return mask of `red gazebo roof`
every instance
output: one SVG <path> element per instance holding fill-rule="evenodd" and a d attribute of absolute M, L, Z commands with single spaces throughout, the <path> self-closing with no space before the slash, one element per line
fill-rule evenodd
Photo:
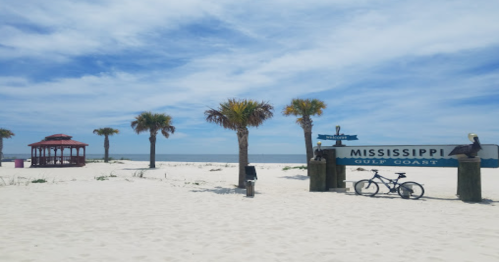
<path fill-rule="evenodd" d="M 62 134 L 56 134 L 49 136 L 45 137 L 45 139 L 50 140 L 54 138 L 66 139 L 70 139 L 73 137 L 68 135 Z"/>
<path fill-rule="evenodd" d="M 30 146 L 79 146 L 88 146 L 88 144 L 72 140 L 71 141 L 72 136 L 70 136 L 63 134 L 56 134 L 49 136 L 45 137 L 45 140 L 27 145 Z"/>

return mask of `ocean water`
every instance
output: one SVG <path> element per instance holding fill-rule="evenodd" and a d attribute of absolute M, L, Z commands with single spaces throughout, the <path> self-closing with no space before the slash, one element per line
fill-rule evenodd
<path fill-rule="evenodd" d="M 185 162 L 207 162 L 230 163 L 238 163 L 238 154 L 156 154 L 156 161 Z M 306 164 L 306 158 L 305 154 L 249 154 L 249 163 L 287 163 Z M 110 154 L 110 157 L 115 160 L 124 159 L 135 161 L 149 161 L 149 154 Z M 3 161 L 8 161 L 8 159 L 27 159 L 32 156 L 29 154 L 4 154 Z M 87 154 L 86 159 L 101 159 L 105 156 L 102 154 Z"/>

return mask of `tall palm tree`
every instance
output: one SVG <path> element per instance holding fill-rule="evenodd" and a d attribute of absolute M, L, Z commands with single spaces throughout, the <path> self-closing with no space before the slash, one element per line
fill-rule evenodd
<path fill-rule="evenodd" d="M 312 135 L 313 120 L 312 122 L 311 116 L 318 115 L 318 116 L 322 115 L 323 111 L 327 106 L 324 102 L 316 99 L 292 99 L 291 104 L 286 106 L 283 111 L 283 115 L 288 116 L 292 115 L 299 116 L 296 121 L 303 129 L 304 133 L 306 149 L 307 164 L 313 156 Z"/>
<path fill-rule="evenodd" d="M 150 168 L 155 168 L 155 152 L 156 136 L 159 130 L 163 136 L 168 138 L 171 132 L 172 135 L 175 131 L 175 127 L 172 124 L 172 117 L 163 113 L 159 114 L 150 112 L 143 112 L 135 118 L 136 120 L 131 122 L 131 126 L 137 134 L 149 131 L 150 135 L 149 139 L 150 143 Z"/>
<path fill-rule="evenodd" d="M 258 127 L 266 120 L 271 118 L 273 115 L 273 106 L 265 102 L 258 102 L 251 100 L 244 100 L 228 99 L 228 101 L 220 104 L 218 109 L 210 109 L 205 111 L 206 121 L 218 124 L 224 128 L 236 131 L 239 145 L 239 175 L 238 188 L 245 188 L 245 168 L 248 164 L 248 137 L 249 133 L 248 126 Z"/>
<path fill-rule="evenodd" d="M 105 136 L 104 146 L 105 150 L 105 153 L 104 162 L 107 163 L 109 159 L 109 146 L 110 148 L 109 141 L 109 136 L 112 135 L 120 133 L 118 129 L 114 129 L 109 127 L 104 127 L 106 128 L 101 128 L 93 130 L 93 133 L 96 134 L 100 136 Z"/>
<path fill-rule="evenodd" d="M 2 165 L 1 166 L 1 161 L 3 158 L 3 138 L 10 138 L 15 135 L 14 133 L 9 130 L 1 128 L 0 129 L 0 168 Z"/>

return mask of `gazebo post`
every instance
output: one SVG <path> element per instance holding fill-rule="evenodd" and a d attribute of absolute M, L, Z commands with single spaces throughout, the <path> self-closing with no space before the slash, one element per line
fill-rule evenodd
<path fill-rule="evenodd" d="M 30 167 L 34 166 L 33 165 L 33 159 L 34 161 L 33 154 L 33 146 L 31 149 L 31 163 Z"/>
<path fill-rule="evenodd" d="M 35 148 L 35 152 L 37 148 L 39 152 L 39 154 L 37 158 L 37 162 L 39 166 L 42 162 L 43 147 L 39 146 L 41 147 Z"/>
<path fill-rule="evenodd" d="M 41 151 L 40 166 L 41 164 L 46 162 L 46 147 L 42 146 L 39 147 Z"/>
<path fill-rule="evenodd" d="M 61 149 L 61 166 L 62 166 L 64 162 L 63 158 L 63 154 L 64 146 L 61 146 L 60 151 Z"/>
<path fill-rule="evenodd" d="M 46 147 L 42 147 L 43 149 L 43 162 L 46 163 Z"/>

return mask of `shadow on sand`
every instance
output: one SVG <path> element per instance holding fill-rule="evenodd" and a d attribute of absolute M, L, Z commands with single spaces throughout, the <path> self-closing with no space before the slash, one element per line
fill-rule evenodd
<path fill-rule="evenodd" d="M 309 178 L 309 176 L 303 175 L 297 175 L 293 176 L 283 176 L 279 178 L 283 178 L 288 179 L 301 180 L 308 180 Z"/>
<path fill-rule="evenodd" d="M 156 168 L 150 168 L 146 167 L 148 168 L 123 168 L 120 170 L 142 170 L 140 171 L 145 170 L 143 171 L 148 170 L 156 170 Z"/>
<path fill-rule="evenodd" d="M 369 198 L 373 198 L 388 199 L 401 199 L 400 195 L 392 194 L 379 193 L 374 196 L 375 197 L 365 196 L 358 195 L 354 192 L 348 192 L 344 193 L 344 194 L 353 196 Z M 418 200 L 424 200 L 424 195 L 423 197 Z"/>
<path fill-rule="evenodd" d="M 218 194 L 246 194 L 246 189 L 242 188 L 232 187 L 234 188 L 214 187 L 216 188 L 206 188 L 191 190 L 191 192 L 208 192 Z M 257 194 L 257 192 L 254 193 Z"/>
<path fill-rule="evenodd" d="M 493 205 L 499 203 L 499 201 L 497 201 L 489 199 L 483 199 L 482 202 L 471 202 L 463 201 L 456 197 L 456 198 L 435 197 L 429 196 L 424 196 L 416 200 L 417 201 L 435 200 L 446 201 L 457 201 L 469 204 Z M 401 197 L 395 194 L 378 193 L 372 198 L 393 199 L 400 199 Z M 354 192 L 347 192 L 344 194 L 356 196 L 362 197 L 360 195 L 356 195 L 356 193 Z M 370 197 L 368 196 L 363 196 L 366 197 Z M 412 199 L 407 199 L 410 200 Z"/>
<path fill-rule="evenodd" d="M 456 195 L 456 198 L 435 197 L 428 196 L 424 196 L 421 199 L 441 200 L 446 201 L 458 201 L 469 204 L 476 204 L 489 205 L 493 205 L 497 203 L 499 203 L 499 201 L 488 199 L 483 198 L 481 202 L 474 202 L 464 201 L 460 200 Z"/>

